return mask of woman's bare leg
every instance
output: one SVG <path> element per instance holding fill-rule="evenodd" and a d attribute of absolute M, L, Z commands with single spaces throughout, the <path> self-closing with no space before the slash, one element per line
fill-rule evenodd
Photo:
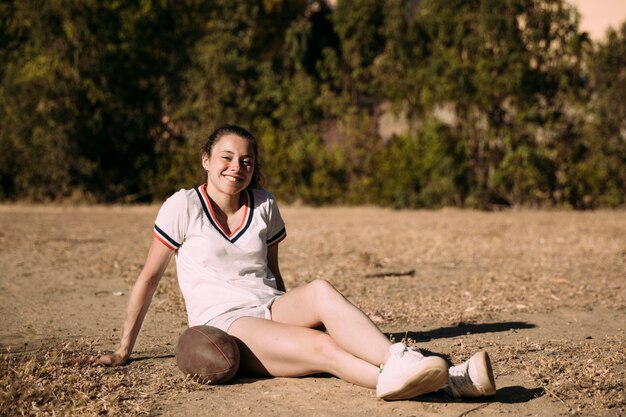
<path fill-rule="evenodd" d="M 308 284 L 289 291 L 274 302 L 272 306 L 272 321 L 298 326 L 313 328 L 323 324 L 331 338 L 343 349 L 349 353 L 373 365 L 378 366 L 386 361 L 391 343 L 372 321 L 358 308 L 349 301 L 329 283 L 323 280 L 316 280 Z"/>
<path fill-rule="evenodd" d="M 239 345 L 241 356 L 241 369 L 250 372 L 280 377 L 292 377 L 303 376 L 321 372 L 329 373 L 349 382 L 369 388 L 375 388 L 378 376 L 378 368 L 371 364 L 348 353 L 337 344 L 329 334 L 310 328 L 285 324 L 254 317 L 242 317 L 234 322 L 227 332 L 236 339 Z"/>

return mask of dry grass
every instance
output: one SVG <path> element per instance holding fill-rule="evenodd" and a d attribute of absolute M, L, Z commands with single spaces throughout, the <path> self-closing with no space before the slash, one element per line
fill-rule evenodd
<path fill-rule="evenodd" d="M 517 355 L 524 357 L 523 365 L 526 372 L 530 375 L 553 396 L 567 405 L 574 414 L 589 415 L 595 410 L 610 410 L 621 416 L 626 410 L 626 342 L 623 334 L 618 337 L 608 337 L 598 341 L 590 341 L 575 343 L 563 340 L 531 345 L 522 349 L 517 348 Z"/>
<path fill-rule="evenodd" d="M 607 415 L 622 416 L 626 411 L 626 340 L 623 334 L 597 340 L 591 339 L 575 343 L 570 340 L 549 340 L 545 342 L 527 341 L 514 344 L 490 343 L 468 343 L 460 342 L 451 346 L 451 356 L 459 358 L 469 357 L 475 351 L 487 348 L 491 356 L 498 359 L 496 375 L 524 373 L 530 377 L 549 395 L 556 401 L 562 403 L 574 416 Z"/>
<path fill-rule="evenodd" d="M 174 374 L 156 366 L 154 362 L 135 363 L 132 367 L 108 368 L 91 366 L 93 347 L 84 342 L 76 346 L 65 344 L 56 349 L 43 349 L 29 355 L 5 353 L 0 360 L 0 415 L 8 416 L 157 415 L 155 398 L 185 392 L 214 389 L 212 387 L 196 383 L 178 373 Z M 491 343 L 488 347 L 492 357 L 500 358 L 498 366 L 508 373 L 525 372 L 552 397 L 565 405 L 573 416 L 604 415 L 597 410 L 605 410 L 614 415 L 623 415 L 626 411 L 626 340 L 622 337 L 610 337 L 597 341 L 592 340 L 573 344 L 569 341 L 551 341 L 544 343 L 530 343 L 513 346 Z M 485 348 L 484 344 L 460 342 L 450 345 L 450 358 L 465 358 L 477 350 Z M 407 343 L 416 344 L 414 340 L 408 339 Z"/>
<path fill-rule="evenodd" d="M 154 415 L 154 397 L 170 393 L 212 388 L 190 381 L 181 374 L 173 375 L 157 367 L 148 360 L 140 364 L 136 363 L 131 367 L 108 368 L 91 366 L 94 350 L 90 344 L 82 342 L 75 346 L 65 344 L 56 348 L 45 348 L 29 355 L 5 353 L 0 360 L 0 415 L 11 416 L 44 416 L 65 415 L 70 416 L 93 415 Z"/>

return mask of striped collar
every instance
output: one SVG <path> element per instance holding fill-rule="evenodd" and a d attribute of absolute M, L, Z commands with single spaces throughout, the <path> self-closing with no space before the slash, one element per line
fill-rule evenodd
<path fill-rule="evenodd" d="M 204 212 L 210 222 L 217 231 L 226 239 L 232 243 L 234 243 L 244 234 L 251 224 L 254 210 L 254 197 L 252 192 L 248 189 L 244 190 L 244 195 L 247 199 L 244 203 L 245 211 L 240 225 L 229 234 L 226 231 L 222 225 L 218 220 L 214 212 L 211 200 L 206 191 L 205 185 L 203 184 L 195 188 L 195 190 L 200 200 Z"/>

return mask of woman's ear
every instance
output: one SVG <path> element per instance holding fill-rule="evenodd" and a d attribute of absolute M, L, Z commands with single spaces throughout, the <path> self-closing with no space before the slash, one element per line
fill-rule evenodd
<path fill-rule="evenodd" d="M 203 153 L 202 156 L 202 164 L 203 168 L 207 171 L 209 170 L 209 164 L 210 158 L 208 154 L 207 153 Z"/>

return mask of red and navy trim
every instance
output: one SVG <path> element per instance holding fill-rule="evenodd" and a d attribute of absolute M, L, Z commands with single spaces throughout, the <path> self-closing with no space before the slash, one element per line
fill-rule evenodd
<path fill-rule="evenodd" d="M 267 245 L 268 247 L 279 243 L 286 238 L 286 229 L 284 226 L 278 233 L 271 238 L 267 240 Z"/>
<path fill-rule="evenodd" d="M 169 236 L 161 229 L 155 224 L 154 226 L 153 233 L 156 238 L 168 248 L 175 251 L 179 248 L 181 244 L 177 242 Z"/>
<path fill-rule="evenodd" d="M 254 197 L 252 192 L 246 189 L 244 194 L 247 198 L 247 200 L 244 204 L 246 210 L 243 217 L 242 224 L 229 234 L 227 233 L 217 219 L 212 206 L 211 201 L 206 192 L 204 185 L 194 188 L 200 200 L 204 212 L 210 222 L 217 231 L 226 239 L 233 243 L 235 243 L 247 230 L 252 222 L 254 207 Z"/>

